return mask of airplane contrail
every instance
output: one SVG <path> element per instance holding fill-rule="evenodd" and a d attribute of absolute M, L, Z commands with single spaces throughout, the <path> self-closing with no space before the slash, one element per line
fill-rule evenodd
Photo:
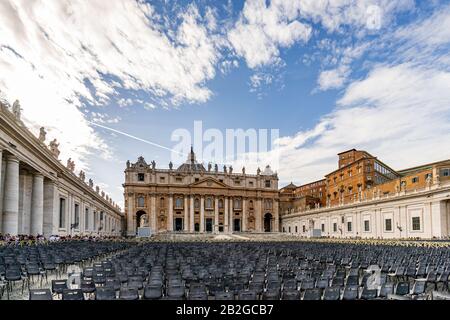
<path fill-rule="evenodd" d="M 96 123 L 91 121 L 86 121 L 89 123 L 95 126 L 114 132 L 122 135 L 148 144 L 157 147 L 173 152 L 174 152 L 180 155 L 186 155 L 183 153 L 175 150 L 156 143 L 140 138 L 124 132 Z"/>

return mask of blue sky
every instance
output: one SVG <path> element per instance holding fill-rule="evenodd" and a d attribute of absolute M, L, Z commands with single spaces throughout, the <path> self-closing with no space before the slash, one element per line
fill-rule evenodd
<path fill-rule="evenodd" d="M 450 5 L 449 1 L 379 0 L 205 1 L 140 1 L 130 0 L 102 1 L 61 0 L 45 1 L 0 1 L 0 92 L 8 102 L 20 98 L 26 123 L 36 134 L 41 125 L 47 126 L 49 140 L 55 137 L 61 141 L 63 163 L 69 157 L 120 204 L 123 200 L 121 186 L 125 162 L 142 155 L 149 161 L 156 160 L 159 167 L 167 167 L 171 157 L 170 152 L 100 127 L 96 124 L 172 148 L 171 133 L 178 128 L 193 129 L 194 121 L 201 120 L 205 128 L 280 129 L 280 161 L 273 165 L 279 174 L 281 185 L 294 181 L 299 184 L 319 179 L 336 167 L 336 153 L 349 148 L 365 149 L 397 169 L 449 158 L 450 127 Z M 273 155 L 268 151 L 261 156 L 270 163 Z"/>

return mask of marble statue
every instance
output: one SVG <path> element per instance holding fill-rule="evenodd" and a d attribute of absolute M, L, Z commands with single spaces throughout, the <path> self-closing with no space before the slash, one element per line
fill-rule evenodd
<path fill-rule="evenodd" d="M 126 164 L 128 170 L 130 168 L 131 164 L 129 160 L 128 160 Z"/>
<path fill-rule="evenodd" d="M 44 127 L 41 127 L 40 130 L 39 137 L 39 141 L 42 143 L 44 143 L 46 139 L 46 136 L 47 132 L 46 132 Z"/>
<path fill-rule="evenodd" d="M 227 169 L 226 165 L 224 165 L 223 170 L 225 174 L 227 173 Z"/>
<path fill-rule="evenodd" d="M 85 179 L 85 172 L 82 170 L 81 169 L 79 173 L 79 177 L 84 183 Z"/>
<path fill-rule="evenodd" d="M 74 160 L 73 162 L 71 158 L 70 157 L 67 161 L 67 168 L 72 172 L 76 171 L 75 170 L 75 165 Z"/>
<path fill-rule="evenodd" d="M 152 168 L 154 171 L 156 167 L 156 162 L 154 160 L 151 162 Z"/>
<path fill-rule="evenodd" d="M 12 110 L 12 111 L 14 115 L 17 120 L 20 120 L 21 116 L 21 108 L 19 100 L 17 100 L 13 103 Z"/>
<path fill-rule="evenodd" d="M 215 164 L 215 171 L 217 174 L 218 170 L 218 166 L 219 165 Z"/>
<path fill-rule="evenodd" d="M 233 168 L 231 165 L 229 168 L 229 173 L 232 174 L 233 172 Z"/>
<path fill-rule="evenodd" d="M 245 175 L 246 173 L 246 169 L 244 166 L 242 169 L 242 174 Z"/>
<path fill-rule="evenodd" d="M 96 192 L 99 193 L 100 191 L 100 190 L 99 186 L 96 186 Z"/>
<path fill-rule="evenodd" d="M 212 164 L 210 162 L 208 165 L 208 172 L 211 172 L 212 168 Z"/>
<path fill-rule="evenodd" d="M 257 171 L 257 175 L 260 175 L 261 171 L 262 170 L 258 167 Z"/>
<path fill-rule="evenodd" d="M 169 169 L 172 170 L 173 170 L 173 164 L 171 161 L 169 164 Z"/>
<path fill-rule="evenodd" d="M 92 179 L 89 179 L 89 185 L 92 189 L 94 185 L 94 184 Z"/>
<path fill-rule="evenodd" d="M 103 191 L 102 190 L 101 195 L 104 199 L 105 197 L 105 192 Z"/>
<path fill-rule="evenodd" d="M 54 139 L 54 140 L 50 142 L 49 147 L 53 155 L 57 158 L 58 158 L 60 154 L 59 147 L 59 143 L 57 143 L 57 139 Z"/>

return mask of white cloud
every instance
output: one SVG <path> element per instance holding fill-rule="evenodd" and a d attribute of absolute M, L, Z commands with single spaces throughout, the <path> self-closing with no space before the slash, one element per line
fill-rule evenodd
<path fill-rule="evenodd" d="M 343 66 L 332 70 L 322 71 L 320 74 L 318 80 L 319 89 L 321 90 L 336 89 L 340 88 L 344 85 L 346 80 L 349 73 L 349 69 L 347 66 Z"/>
<path fill-rule="evenodd" d="M 351 0 L 295 0 L 291 1 L 277 0 L 247 0 L 239 19 L 228 34 L 228 38 L 237 55 L 243 57 L 250 68 L 255 68 L 276 63 L 280 60 L 280 48 L 288 48 L 297 43 L 306 43 L 312 37 L 312 30 L 311 23 L 319 23 L 329 32 L 343 32 L 342 28 L 346 26 L 350 27 L 352 32 L 360 36 L 367 33 L 376 32 L 389 24 L 394 14 L 401 11 L 414 9 L 414 0 L 361 0 L 357 1 Z"/>
<path fill-rule="evenodd" d="M 311 33 L 311 27 L 297 20 L 297 16 L 292 16 L 281 6 L 275 1 L 266 6 L 266 1 L 262 0 L 251 0 L 246 2 L 240 17 L 235 26 L 228 34 L 228 38 L 237 54 L 245 58 L 247 64 L 250 68 L 254 68 L 268 64 L 276 63 L 279 58 L 279 47 L 290 47 L 295 43 L 301 41 L 305 42 L 309 40 Z"/>

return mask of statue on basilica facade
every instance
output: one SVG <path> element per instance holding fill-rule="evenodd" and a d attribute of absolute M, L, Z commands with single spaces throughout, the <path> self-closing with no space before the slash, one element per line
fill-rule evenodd
<path fill-rule="evenodd" d="M 131 164 L 129 160 L 128 160 L 126 164 L 128 170 L 130 168 Z"/>
<path fill-rule="evenodd" d="M 227 169 L 226 165 L 224 165 L 223 170 L 225 174 L 227 173 Z"/>
<path fill-rule="evenodd" d="M 218 169 L 219 171 L 218 167 L 218 166 L 219 165 L 215 164 L 215 172 L 218 173 Z"/>
<path fill-rule="evenodd" d="M 54 140 L 50 142 L 49 147 L 53 155 L 58 159 L 58 158 L 60 154 L 59 147 L 59 143 L 57 143 L 57 139 L 54 139 Z"/>
<path fill-rule="evenodd" d="M 44 127 L 41 127 L 40 130 L 39 136 L 39 140 L 41 143 L 45 143 L 46 137 L 47 132 L 46 132 Z"/>
<path fill-rule="evenodd" d="M 93 188 L 94 184 L 92 179 L 89 179 L 89 187 Z"/>
<path fill-rule="evenodd" d="M 21 116 L 21 108 L 19 100 L 17 100 L 13 103 L 12 110 L 13 114 L 17 120 L 20 120 Z"/>
<path fill-rule="evenodd" d="M 173 170 L 173 164 L 171 161 L 169 164 L 169 169 L 172 170 Z"/>
<path fill-rule="evenodd" d="M 233 168 L 231 165 L 229 168 L 229 173 L 232 174 L 233 172 Z"/>
<path fill-rule="evenodd" d="M 212 168 L 212 164 L 210 163 L 208 163 L 208 172 L 211 172 Z"/>
<path fill-rule="evenodd" d="M 74 162 L 70 157 L 67 161 L 67 168 L 72 172 L 76 171 L 75 170 L 75 164 Z"/>
<path fill-rule="evenodd" d="M 242 169 L 242 174 L 245 175 L 246 173 L 246 169 L 244 166 Z"/>
<path fill-rule="evenodd" d="M 260 175 L 261 174 L 261 170 L 258 166 L 257 173 L 257 175 Z"/>
<path fill-rule="evenodd" d="M 84 183 L 85 179 L 85 172 L 82 170 L 81 169 L 79 173 L 79 177 Z"/>
<path fill-rule="evenodd" d="M 152 169 L 155 170 L 156 166 L 156 162 L 153 160 L 151 163 Z"/>

